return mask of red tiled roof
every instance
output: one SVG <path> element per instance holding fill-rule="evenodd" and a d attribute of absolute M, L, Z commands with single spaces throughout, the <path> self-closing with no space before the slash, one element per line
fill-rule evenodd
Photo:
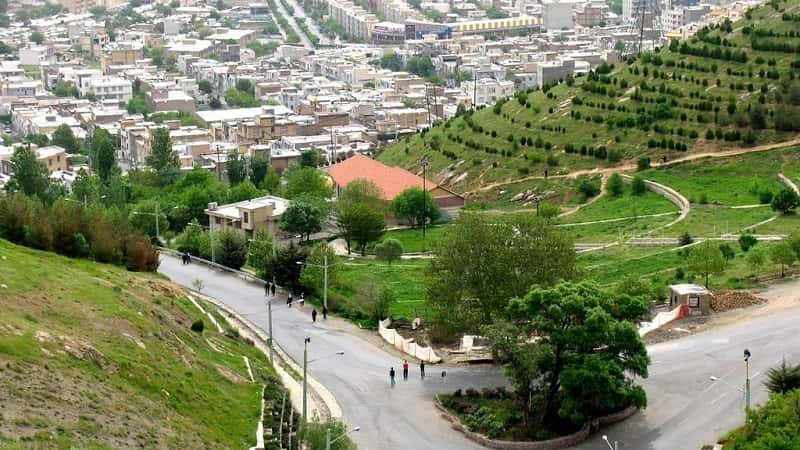
<path fill-rule="evenodd" d="M 390 201 L 406 189 L 413 187 L 423 188 L 423 178 L 400 168 L 388 166 L 366 156 L 360 155 L 354 155 L 346 160 L 331 166 L 329 172 L 335 184 L 343 188 L 352 181 L 358 179 L 367 179 L 373 182 L 382 190 L 384 199 Z M 428 180 L 425 187 L 430 191 L 438 187 L 438 185 Z"/>

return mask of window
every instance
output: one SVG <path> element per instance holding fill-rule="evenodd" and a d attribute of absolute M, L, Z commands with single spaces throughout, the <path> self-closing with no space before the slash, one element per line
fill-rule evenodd
<path fill-rule="evenodd" d="M 216 224 L 220 224 L 221 223 L 221 219 L 219 217 L 215 217 L 215 222 Z"/>
<path fill-rule="evenodd" d="M 248 212 L 244 212 L 243 215 L 243 222 L 245 223 L 249 223 L 249 214 Z"/>

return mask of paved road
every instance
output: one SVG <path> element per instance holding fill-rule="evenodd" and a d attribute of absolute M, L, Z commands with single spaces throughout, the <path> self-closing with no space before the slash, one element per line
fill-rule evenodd
<path fill-rule="evenodd" d="M 791 307 L 679 340 L 648 347 L 652 361 L 649 378 L 643 382 L 650 403 L 646 410 L 603 432 L 620 442 L 620 450 L 696 450 L 703 444 L 712 442 L 743 421 L 743 394 L 736 389 L 742 386 L 744 375 L 742 352 L 745 347 L 752 351 L 751 368 L 754 404 L 765 400 L 767 396 L 762 384 L 765 371 L 786 355 L 788 361 L 797 362 L 800 357 L 800 306 L 800 283 L 777 287 L 795 298 Z M 275 308 L 273 312 L 276 341 L 296 360 L 302 360 L 302 339 L 311 336 L 310 359 L 322 358 L 310 366 L 310 373 L 333 393 L 344 410 L 345 420 L 352 426 L 359 425 L 363 430 L 353 436 L 363 450 L 468 450 L 481 448 L 450 429 L 438 415 L 431 402 L 432 393 L 468 386 L 481 387 L 503 383 L 503 378 L 497 369 L 484 367 L 448 368 L 447 385 L 432 374 L 436 370 L 429 366 L 429 378 L 422 383 L 413 369 L 410 382 L 399 381 L 396 388 L 388 389 L 388 367 L 401 365 L 397 358 L 359 338 L 343 332 L 327 328 L 324 324 L 311 325 L 306 315 L 293 310 Z M 210 270 L 197 264 L 182 266 L 176 258 L 163 256 L 160 271 L 181 285 L 190 286 L 194 279 L 201 278 L 205 283 L 204 293 L 220 300 L 258 324 L 265 327 L 265 309 L 262 289 L 230 275 Z M 581 450 L 603 450 L 607 448 L 598 434 L 574 448 Z M 343 357 L 327 357 L 341 350 L 346 351 Z M 721 381 L 711 382 L 710 376 L 720 377 Z"/>

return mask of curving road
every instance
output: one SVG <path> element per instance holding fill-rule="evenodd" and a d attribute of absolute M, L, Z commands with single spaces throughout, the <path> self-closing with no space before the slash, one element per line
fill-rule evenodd
<path fill-rule="evenodd" d="M 800 280 L 775 285 L 762 295 L 779 299 L 748 312 L 747 318 L 678 340 L 648 347 L 652 362 L 649 379 L 643 381 L 649 400 L 648 409 L 602 432 L 619 441 L 619 450 L 697 450 L 703 444 L 710 443 L 743 421 L 743 395 L 739 390 L 744 382 L 743 349 L 748 347 L 752 353 L 751 368 L 754 405 L 768 397 L 762 383 L 767 369 L 786 357 L 787 361 L 796 362 L 800 359 Z M 310 359 L 322 358 L 310 365 L 309 372 L 333 393 L 342 407 L 347 423 L 362 429 L 352 436 L 362 450 L 470 450 L 483 448 L 450 429 L 434 408 L 431 400 L 433 393 L 467 387 L 495 386 L 506 383 L 498 369 L 489 367 L 447 368 L 446 384 L 436 375 L 442 368 L 428 367 L 429 378 L 422 382 L 413 364 L 409 382 L 399 381 L 394 389 L 388 388 L 388 367 L 400 368 L 401 360 L 335 323 L 313 325 L 304 311 L 276 307 L 273 312 L 275 340 L 296 360 L 301 361 L 303 337 L 311 336 Z M 198 278 L 205 282 L 203 293 L 216 298 L 266 329 L 266 311 L 262 288 L 226 273 L 218 272 L 197 264 L 184 266 L 175 258 L 163 255 L 159 271 L 187 288 Z M 608 447 L 598 434 L 574 448 L 580 450 L 604 450 Z M 346 353 L 341 357 L 328 357 L 342 350 Z M 719 381 L 710 381 L 711 376 L 719 377 Z"/>

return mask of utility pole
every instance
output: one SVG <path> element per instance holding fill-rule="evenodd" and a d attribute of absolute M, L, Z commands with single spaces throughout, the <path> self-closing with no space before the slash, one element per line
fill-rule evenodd
<path fill-rule="evenodd" d="M 303 372 L 303 386 L 302 409 L 302 422 L 301 426 L 305 426 L 307 422 L 307 377 L 308 355 L 308 344 L 311 338 L 307 337 L 304 339 Z"/>
<path fill-rule="evenodd" d="M 745 394 L 745 412 L 748 412 L 750 409 L 750 388 L 749 365 L 749 361 L 751 354 L 749 350 L 745 348 L 744 353 L 744 357 L 746 373 Z"/>
<path fill-rule="evenodd" d="M 221 169 L 220 154 L 221 144 L 218 143 L 215 145 L 216 149 L 216 166 L 218 178 L 219 181 L 221 181 Z"/>
<path fill-rule="evenodd" d="M 423 209 L 422 225 L 423 229 L 423 244 L 422 248 L 424 253 L 426 250 L 426 235 L 427 213 L 427 198 L 426 175 L 426 170 L 428 163 L 427 156 L 423 156 L 423 157 L 420 163 L 423 169 L 423 193 L 422 197 Z"/>
<path fill-rule="evenodd" d="M 327 245 L 324 250 L 324 280 L 323 303 L 324 307 L 327 311 L 328 282 L 328 266 Z"/>
<path fill-rule="evenodd" d="M 473 101 L 472 108 L 474 111 L 477 107 L 477 68 L 473 73 Z"/>
<path fill-rule="evenodd" d="M 273 353 L 273 342 L 272 317 L 272 313 L 271 300 L 268 299 L 267 302 L 268 318 L 269 348 L 269 354 L 270 362 L 274 364 Z"/>

